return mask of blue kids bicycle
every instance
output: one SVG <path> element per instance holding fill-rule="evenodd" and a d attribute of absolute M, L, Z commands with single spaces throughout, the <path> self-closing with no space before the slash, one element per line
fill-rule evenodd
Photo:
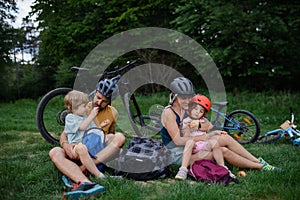
<path fill-rule="evenodd" d="M 211 121 L 215 129 L 219 130 L 223 130 L 225 131 L 241 144 L 246 144 L 255 142 L 258 138 L 260 134 L 260 125 L 256 117 L 250 112 L 246 110 L 235 110 L 227 114 L 223 112 L 222 111 L 223 108 L 228 105 L 228 102 L 212 102 L 213 107 L 211 107 L 211 111 L 215 114 L 216 114 L 215 119 Z M 223 123 L 221 119 L 225 121 Z"/>
<path fill-rule="evenodd" d="M 291 121 L 287 120 L 281 125 L 279 129 L 272 130 L 267 132 L 263 135 L 258 138 L 257 142 L 260 143 L 271 143 L 275 142 L 284 137 L 285 137 L 286 140 L 290 140 L 291 141 L 293 145 L 299 146 L 300 144 L 300 131 L 296 129 L 298 128 L 297 127 L 294 123 L 294 114 L 292 108 L 290 108 Z"/>

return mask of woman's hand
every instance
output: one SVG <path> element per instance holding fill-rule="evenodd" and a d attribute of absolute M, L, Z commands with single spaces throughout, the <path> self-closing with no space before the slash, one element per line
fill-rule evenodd
<path fill-rule="evenodd" d="M 199 141 L 205 141 L 209 139 L 209 135 L 207 134 L 201 134 L 203 135 L 194 136 L 193 140 L 196 142 Z"/>
<path fill-rule="evenodd" d="M 226 131 L 216 130 L 211 132 L 208 134 L 212 136 L 219 135 L 223 135 L 221 134 L 227 135 L 227 132 Z"/>

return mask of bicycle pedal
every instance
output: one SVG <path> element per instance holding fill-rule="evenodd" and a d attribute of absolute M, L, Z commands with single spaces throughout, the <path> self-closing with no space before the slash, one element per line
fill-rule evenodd
<path fill-rule="evenodd" d="M 241 140 L 242 138 L 243 137 L 237 134 L 233 134 L 234 138 Z"/>

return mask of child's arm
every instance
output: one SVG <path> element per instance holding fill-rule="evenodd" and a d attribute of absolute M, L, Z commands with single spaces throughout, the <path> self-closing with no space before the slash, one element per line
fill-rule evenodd
<path fill-rule="evenodd" d="M 80 130 L 86 130 L 90 123 L 91 123 L 98 113 L 99 109 L 100 108 L 95 106 L 92 110 L 88 117 L 80 124 L 79 129 Z"/>

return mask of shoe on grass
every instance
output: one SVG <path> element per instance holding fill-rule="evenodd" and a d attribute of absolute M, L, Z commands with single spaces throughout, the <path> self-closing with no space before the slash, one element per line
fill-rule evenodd
<path fill-rule="evenodd" d="M 266 164 L 264 163 L 269 164 L 261 157 L 259 157 L 258 159 L 260 164 L 264 164 L 262 165 Z"/>
<path fill-rule="evenodd" d="M 268 163 L 261 157 L 258 158 L 260 164 L 263 164 L 262 171 L 280 171 L 281 169 L 277 167 L 273 166 Z"/>
<path fill-rule="evenodd" d="M 180 167 L 178 172 L 175 177 L 175 179 L 180 180 L 184 180 L 188 177 L 187 176 L 188 171 L 186 167 Z"/>
<path fill-rule="evenodd" d="M 79 184 L 74 184 L 75 187 L 69 192 L 65 193 L 63 197 L 63 199 L 78 199 L 83 197 L 87 198 L 86 197 L 96 196 L 99 195 L 105 191 L 104 187 L 99 185 L 95 183 L 93 183 L 83 182 Z"/>
<path fill-rule="evenodd" d="M 277 167 L 271 165 L 267 163 L 264 163 L 262 169 L 260 170 L 265 171 L 280 171 L 281 169 Z"/>
<path fill-rule="evenodd" d="M 73 181 L 68 177 L 64 175 L 62 176 L 62 180 L 66 187 L 70 188 L 74 188 L 74 186 L 75 182 Z"/>

